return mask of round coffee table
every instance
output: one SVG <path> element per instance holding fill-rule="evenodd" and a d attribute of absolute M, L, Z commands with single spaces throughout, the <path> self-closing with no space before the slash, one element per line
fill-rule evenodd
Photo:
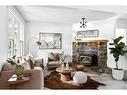
<path fill-rule="evenodd" d="M 67 81 L 71 80 L 71 72 L 75 70 L 71 67 L 67 68 L 69 69 L 64 68 L 66 69 L 62 69 L 59 67 L 60 68 L 56 68 L 56 71 L 60 73 L 61 75 L 61 79 L 60 77 L 61 81 Z"/>

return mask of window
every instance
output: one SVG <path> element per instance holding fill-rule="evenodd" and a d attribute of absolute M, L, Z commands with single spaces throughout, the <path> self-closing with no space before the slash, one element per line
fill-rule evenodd
<path fill-rule="evenodd" d="M 15 15 L 11 9 L 9 9 L 9 18 L 8 33 L 9 41 L 7 42 L 9 42 L 8 57 L 11 57 L 15 55 L 18 56 L 22 56 L 24 53 L 24 23 Z"/>

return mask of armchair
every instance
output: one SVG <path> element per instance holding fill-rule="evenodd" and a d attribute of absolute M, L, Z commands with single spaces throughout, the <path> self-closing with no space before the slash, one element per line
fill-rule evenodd
<path fill-rule="evenodd" d="M 60 67 L 61 64 L 60 59 L 59 53 L 52 53 L 52 52 L 48 54 L 48 61 L 47 65 L 48 69 L 54 69 L 58 67 Z"/>

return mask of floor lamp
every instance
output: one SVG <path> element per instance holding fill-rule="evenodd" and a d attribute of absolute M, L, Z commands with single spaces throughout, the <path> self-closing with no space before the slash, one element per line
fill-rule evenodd
<path fill-rule="evenodd" d="M 36 40 L 36 45 L 39 46 L 41 45 L 41 43 L 38 39 L 37 37 L 31 37 L 28 42 L 27 51 L 28 49 L 28 54 L 30 54 L 30 41 L 31 43 L 32 39 L 36 39 L 37 41 Z"/>

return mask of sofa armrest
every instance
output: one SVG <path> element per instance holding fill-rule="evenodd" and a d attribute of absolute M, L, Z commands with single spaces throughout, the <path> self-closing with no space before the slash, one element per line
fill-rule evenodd
<path fill-rule="evenodd" d="M 25 70 L 24 75 L 30 75 L 30 80 L 27 82 L 18 86 L 17 88 L 22 89 L 43 89 L 44 87 L 44 74 L 42 69 L 32 69 L 30 70 Z"/>
<path fill-rule="evenodd" d="M 14 70 L 9 70 L 7 71 L 2 71 L 0 75 L 0 89 L 8 89 L 9 88 L 8 83 L 7 83 L 10 77 L 14 74 Z"/>

